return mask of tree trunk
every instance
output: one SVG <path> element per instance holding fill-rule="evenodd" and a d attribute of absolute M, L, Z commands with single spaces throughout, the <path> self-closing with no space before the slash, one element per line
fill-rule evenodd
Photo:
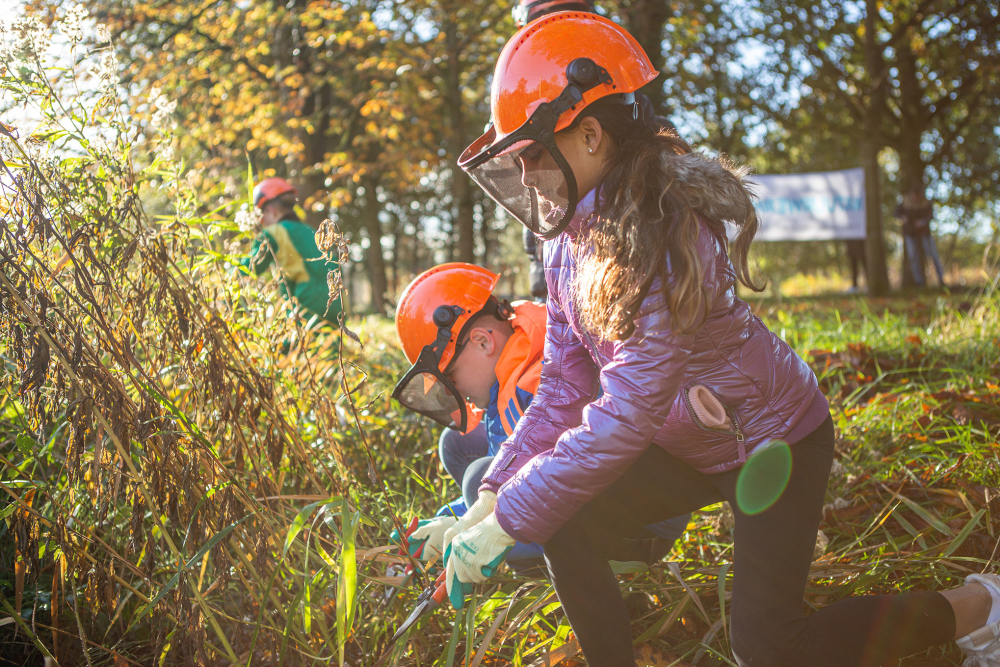
<path fill-rule="evenodd" d="M 656 71 L 662 72 L 665 60 L 663 49 L 663 28 L 672 10 L 671 3 L 660 0 L 632 0 L 622 10 L 626 26 L 631 35 L 636 39 L 647 55 Z M 664 94 L 662 77 L 655 79 L 640 90 L 647 95 L 657 113 L 663 113 Z"/>
<path fill-rule="evenodd" d="M 921 142 L 927 120 L 921 105 L 921 92 L 918 81 L 916 57 L 910 46 L 909 35 L 897 45 L 897 69 L 899 74 L 900 108 L 899 131 L 895 144 L 899 157 L 901 196 L 914 188 L 923 188 L 925 167 L 921 151 Z M 911 260 L 908 249 L 904 243 L 901 268 L 902 286 L 907 289 L 916 286 L 918 277 L 926 286 L 925 259 L 922 247 L 918 248 L 918 262 L 917 277 L 911 271 Z"/>
<path fill-rule="evenodd" d="M 474 203 L 471 178 L 455 164 L 466 145 L 465 116 L 463 104 L 461 82 L 461 58 L 458 29 L 453 21 L 447 19 L 443 28 L 445 34 L 448 57 L 446 73 L 446 95 L 451 123 L 451 132 L 449 138 L 449 152 L 451 157 L 452 193 L 456 210 L 453 227 L 458 233 L 457 260 L 474 264 L 475 236 Z"/>
<path fill-rule="evenodd" d="M 389 267 L 390 271 L 389 286 L 390 298 L 395 302 L 397 301 L 399 292 L 399 271 L 401 247 L 404 237 L 402 233 L 402 224 L 398 215 L 393 215 L 390 233 L 393 243 L 393 247 Z"/>
<path fill-rule="evenodd" d="M 419 275 L 421 268 L 421 263 L 420 250 L 422 246 L 420 242 L 421 222 L 418 217 L 414 223 L 415 230 L 412 239 L 411 250 L 410 273 L 414 276 Z"/>
<path fill-rule="evenodd" d="M 328 99 L 332 93 L 328 83 L 309 93 L 303 104 L 302 116 L 314 116 L 311 132 L 304 127 L 295 130 L 296 139 L 305 147 L 302 156 L 297 160 L 299 176 L 298 188 L 300 201 L 306 212 L 306 222 L 314 227 L 318 227 L 330 214 L 327 209 L 317 210 L 313 204 L 325 198 L 325 174 L 322 169 L 315 167 L 326 161 L 328 137 L 326 132 L 329 122 L 327 111 L 330 107 Z"/>
<path fill-rule="evenodd" d="M 861 150 L 863 165 L 865 169 L 866 215 L 866 275 L 870 296 L 886 296 L 890 289 L 886 264 L 882 216 L 881 177 L 878 155 L 883 143 L 881 129 L 885 111 L 885 75 L 881 49 L 877 41 L 877 0 L 866 0 L 865 38 L 866 61 L 870 86 L 870 99 L 866 112 L 864 134 Z"/>
<path fill-rule="evenodd" d="M 386 266 L 382 251 L 382 232 L 379 214 L 381 207 L 376 195 L 376 183 L 374 179 L 368 178 L 363 181 L 365 190 L 365 203 L 362 209 L 362 215 L 369 240 L 369 246 L 367 251 L 366 260 L 371 288 L 373 310 L 380 314 L 387 314 L 387 302 L 386 297 L 387 289 Z"/>

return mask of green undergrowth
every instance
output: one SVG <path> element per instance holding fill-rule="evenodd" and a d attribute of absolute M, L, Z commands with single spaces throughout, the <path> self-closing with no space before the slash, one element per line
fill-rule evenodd
<path fill-rule="evenodd" d="M 1000 432 L 1000 307 L 995 299 L 978 294 L 930 295 L 884 300 L 850 299 L 755 305 L 758 314 L 770 328 L 781 333 L 814 368 L 831 405 L 837 431 L 837 451 L 805 602 L 815 610 L 850 595 L 942 589 L 959 585 L 967 574 L 990 569 L 1000 535 L 1000 465 L 997 460 Z M 727 601 L 731 591 L 732 527 L 728 507 L 713 506 L 696 513 L 684 536 L 666 560 L 646 572 L 621 575 L 622 585 L 630 606 L 638 654 L 646 664 L 729 664 Z M 446 653 L 437 642 L 454 637 L 459 650 L 479 651 L 485 636 L 491 636 L 485 664 L 530 664 L 552 651 L 552 658 L 577 655 L 564 620 L 545 580 L 521 581 L 509 575 L 495 579 L 477 613 L 473 632 L 464 618 L 458 634 L 449 633 L 446 622 L 440 626 L 438 638 L 427 643 L 418 635 L 398 657 L 401 665 L 411 660 L 429 664 Z M 904 661 L 906 665 L 961 664 L 958 651 L 945 646 Z M 426 514 L 458 492 L 444 483 L 450 494 L 432 495 L 421 507 Z M 417 449 L 433 459 L 433 441 Z M 438 627 L 440 619 L 427 620 L 428 629 Z M 495 621 L 501 623 L 494 635 L 487 634 Z M 442 487 L 418 484 L 426 492 Z"/>
<path fill-rule="evenodd" d="M 0 615 L 21 619 L 0 627 L 11 661 L 38 665 L 46 652 L 62 664 L 217 665 L 374 665 L 428 578 L 422 575 L 387 601 L 398 580 L 388 566 L 403 563 L 387 541 L 393 527 L 430 513 L 459 494 L 437 460 L 438 428 L 388 399 L 395 377 L 406 366 L 389 319 L 352 318 L 343 333 L 275 315 L 272 282 L 248 282 L 228 268 L 234 256 L 206 254 L 218 237 L 207 233 L 195 244 L 188 221 L 180 233 L 164 228 L 121 265 L 121 246 L 130 242 L 94 233 L 87 249 L 67 243 L 73 228 L 28 243 L 9 226 L 4 248 L 25 258 L 5 286 L 4 380 L 0 424 L 0 560 Z M 811 363 L 832 406 L 837 432 L 837 451 L 805 603 L 815 610 L 850 595 L 949 588 L 989 566 L 997 546 L 997 441 L 1000 424 L 1000 307 L 995 297 L 972 294 L 915 296 L 883 301 L 853 299 L 754 304 L 757 314 Z M 641 663 L 652 665 L 730 665 L 728 600 L 732 587 L 732 526 L 725 506 L 698 511 L 670 555 L 651 569 L 625 566 L 620 575 Z M 549 583 L 504 572 L 480 588 L 465 612 L 442 608 L 420 622 L 381 664 L 405 666 L 581 664 L 581 656 Z M 959 653 L 947 646 L 907 660 L 906 664 L 959 664 Z M 113 260 L 127 278 L 117 290 L 93 276 Z M 55 270 L 67 246 L 87 257 L 74 269 Z M 133 295 L 154 294 L 161 284 L 164 292 L 143 311 Z M 199 219 L 226 234 L 228 222 Z"/>

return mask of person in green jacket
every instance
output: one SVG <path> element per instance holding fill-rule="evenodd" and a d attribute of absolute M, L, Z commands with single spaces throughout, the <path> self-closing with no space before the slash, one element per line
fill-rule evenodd
<path fill-rule="evenodd" d="M 315 230 L 301 221 L 295 210 L 297 190 L 284 179 L 273 177 L 262 181 L 253 189 L 253 203 L 261 212 L 261 234 L 254 240 L 248 266 L 258 277 L 275 263 L 283 278 L 280 289 L 284 295 L 293 297 L 298 304 L 311 314 L 316 315 L 338 328 L 343 303 L 339 294 L 331 301 L 327 278 L 328 272 L 340 270 L 337 260 L 324 258 L 315 241 Z"/>

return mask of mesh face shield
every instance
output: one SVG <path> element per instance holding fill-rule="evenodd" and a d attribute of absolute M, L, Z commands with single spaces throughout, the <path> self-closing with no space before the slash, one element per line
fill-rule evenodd
<path fill-rule="evenodd" d="M 465 402 L 451 382 L 438 370 L 436 356 L 428 353 L 429 347 L 425 347 L 417 361 L 399 382 L 394 390 L 392 397 L 407 408 L 432 419 L 444 426 L 454 428 L 464 433 L 468 424 L 468 415 Z"/>
<path fill-rule="evenodd" d="M 588 58 L 578 58 L 569 64 L 566 71 L 568 84 L 554 101 L 541 103 L 522 126 L 499 140 L 494 127 L 468 147 L 459 160 L 459 165 L 489 196 L 538 237 L 547 240 L 557 237 L 573 217 L 578 201 L 578 187 L 571 168 L 556 145 L 555 130 L 560 116 L 583 99 L 583 93 L 599 85 L 613 83 L 607 71 Z M 634 104 L 634 93 L 619 94 L 622 103 Z"/>
<path fill-rule="evenodd" d="M 551 145 L 541 139 L 529 140 L 516 138 L 512 141 L 506 140 L 492 147 L 495 132 L 492 128 L 480 141 L 499 153 L 492 157 L 486 156 L 475 166 L 461 165 L 476 183 L 495 201 L 533 233 L 544 239 L 553 238 L 561 232 L 572 217 L 578 197 L 576 182 L 571 169 L 555 145 L 553 134 Z M 475 143 L 467 152 L 476 149 Z"/>
<path fill-rule="evenodd" d="M 459 316 L 466 311 L 458 306 L 439 306 L 434 313 L 434 322 L 438 327 L 438 335 L 434 343 L 424 346 L 414 364 L 404 375 L 394 389 L 392 397 L 405 407 L 434 420 L 443 426 L 453 428 L 465 433 L 469 423 L 469 413 L 466 402 L 453 384 L 440 369 L 441 357 L 452 336 L 452 328 Z M 461 352 L 461 347 L 457 347 L 452 358 L 452 364 Z"/>

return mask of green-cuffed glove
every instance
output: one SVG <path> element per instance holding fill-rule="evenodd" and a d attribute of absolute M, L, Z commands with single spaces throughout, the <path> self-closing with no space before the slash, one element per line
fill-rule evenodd
<path fill-rule="evenodd" d="M 485 581 L 495 573 L 507 554 L 517 542 L 499 526 L 495 515 L 492 511 L 484 520 L 457 535 L 446 548 L 445 558 L 447 562 L 446 581 L 449 600 L 455 609 L 461 609 L 464 605 L 465 597 L 471 593 L 474 584 Z"/>

